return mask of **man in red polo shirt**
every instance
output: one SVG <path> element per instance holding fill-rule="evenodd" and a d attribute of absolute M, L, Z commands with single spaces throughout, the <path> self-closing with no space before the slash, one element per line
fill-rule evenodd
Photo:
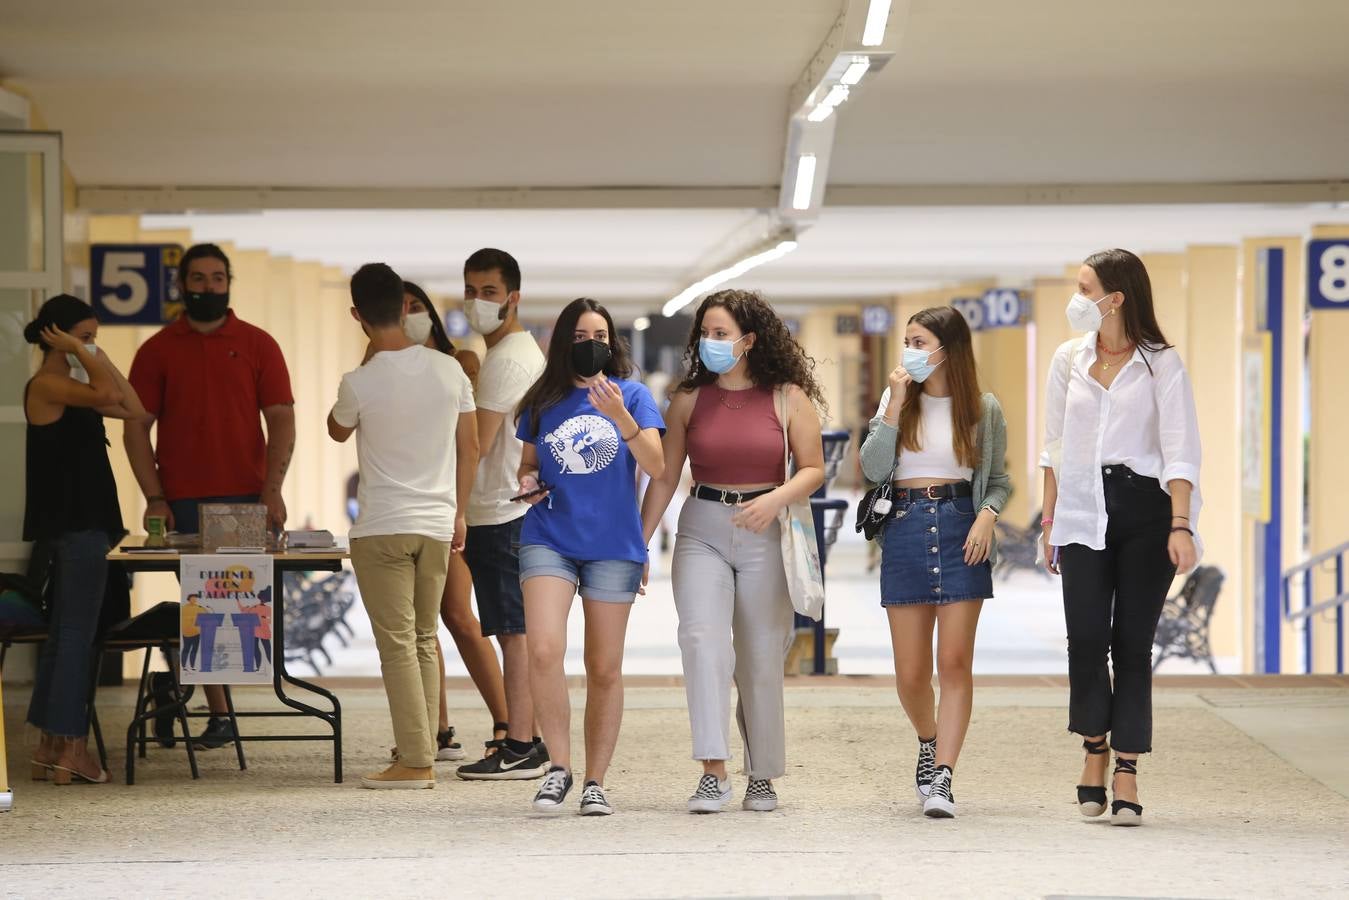
<path fill-rule="evenodd" d="M 229 308 L 230 261 L 215 244 L 198 244 L 183 254 L 178 277 L 186 315 L 166 326 L 138 349 L 128 378 L 151 416 L 145 422 L 127 422 L 123 439 L 135 476 L 147 500 L 146 516 L 166 516 L 169 529 L 191 534 L 199 531 L 198 507 L 205 502 L 262 502 L 267 506 L 269 527 L 283 529 L 288 514 L 280 492 L 295 446 L 294 404 L 287 367 L 277 342 L 265 331 L 238 319 Z M 204 748 L 219 747 L 232 739 L 223 687 L 206 686 L 212 717 L 197 744 Z M 152 446 L 150 428 L 158 422 L 157 442 Z"/>

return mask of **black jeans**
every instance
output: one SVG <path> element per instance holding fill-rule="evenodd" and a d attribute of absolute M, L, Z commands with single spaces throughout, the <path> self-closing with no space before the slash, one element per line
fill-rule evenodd
<path fill-rule="evenodd" d="M 1060 548 L 1060 559 L 1069 655 L 1069 731 L 1088 737 L 1110 733 L 1112 748 L 1123 753 L 1150 753 L 1152 736 L 1151 655 L 1158 619 L 1176 571 L 1167 550 L 1171 524 L 1171 501 L 1156 479 L 1138 475 L 1116 464 L 1103 470 L 1104 495 L 1108 520 L 1104 550 L 1097 551 L 1076 543 Z M 1113 686 L 1106 656 L 1113 663 Z"/>

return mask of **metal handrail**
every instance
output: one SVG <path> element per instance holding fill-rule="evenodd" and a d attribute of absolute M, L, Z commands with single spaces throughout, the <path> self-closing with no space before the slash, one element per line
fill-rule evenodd
<path fill-rule="evenodd" d="M 1304 650 L 1304 673 L 1312 673 L 1313 651 L 1313 620 L 1318 614 L 1335 610 L 1336 672 L 1344 674 L 1344 606 L 1349 603 L 1349 592 L 1345 588 L 1345 558 L 1349 553 L 1349 541 L 1316 555 L 1303 562 L 1284 571 L 1281 576 L 1281 597 L 1284 620 L 1291 623 L 1302 622 Z M 1313 603 L 1313 572 L 1328 570 L 1326 564 L 1333 561 L 1335 574 L 1335 594 L 1327 599 Z M 1292 609 L 1292 581 L 1302 576 L 1302 602 L 1299 609 Z"/>

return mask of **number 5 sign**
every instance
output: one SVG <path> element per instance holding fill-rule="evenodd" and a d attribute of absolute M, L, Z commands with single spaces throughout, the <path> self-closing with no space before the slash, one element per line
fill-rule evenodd
<path fill-rule="evenodd" d="M 175 319 L 181 309 L 177 291 L 176 272 L 183 249 L 177 245 L 100 244 L 91 246 L 91 293 L 98 320 L 105 325 L 158 324 Z"/>
<path fill-rule="evenodd" d="M 1308 289 L 1309 303 L 1312 308 L 1331 309 L 1349 309 L 1349 238 L 1336 240 L 1315 240 L 1308 243 Z"/>

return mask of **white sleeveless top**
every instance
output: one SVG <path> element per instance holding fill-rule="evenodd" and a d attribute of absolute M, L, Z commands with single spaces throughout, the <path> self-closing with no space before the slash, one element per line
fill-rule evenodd
<path fill-rule="evenodd" d="M 894 475 L 894 481 L 914 479 L 972 480 L 973 468 L 959 465 L 954 452 L 952 418 L 952 401 L 950 397 L 935 397 L 924 394 L 920 400 L 922 422 L 918 435 L 922 450 L 901 449 L 898 458 L 898 466 Z"/>

